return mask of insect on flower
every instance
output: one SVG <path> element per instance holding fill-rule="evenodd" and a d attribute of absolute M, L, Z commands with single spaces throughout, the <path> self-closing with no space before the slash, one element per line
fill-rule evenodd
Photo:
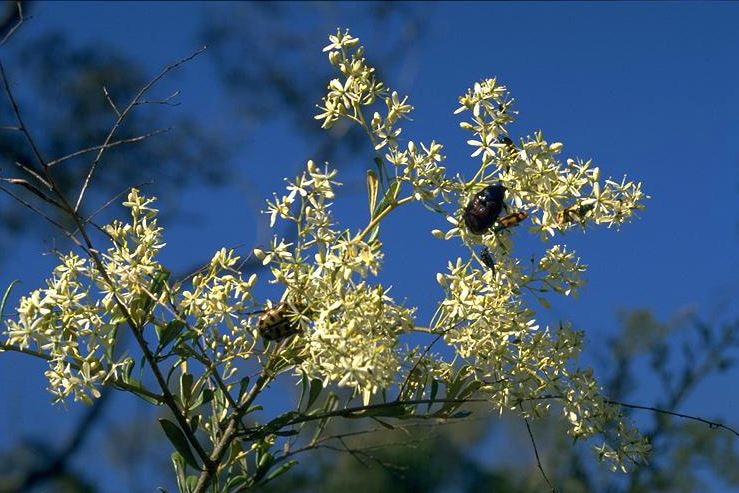
<path fill-rule="evenodd" d="M 481 250 L 480 258 L 485 265 L 495 274 L 495 263 L 493 258 L 489 251 L 488 247 L 483 247 L 482 252 Z"/>
<path fill-rule="evenodd" d="M 513 142 L 509 137 L 505 136 L 503 136 L 498 139 L 500 143 L 501 143 L 507 146 L 514 147 L 515 147 L 514 143 Z"/>
<path fill-rule="evenodd" d="M 574 205 L 561 210 L 557 213 L 556 218 L 557 222 L 561 225 L 565 225 L 572 222 L 584 222 L 586 215 L 594 208 L 594 204 L 584 204 L 582 205 Z"/>
<path fill-rule="evenodd" d="M 512 227 L 516 226 L 528 217 L 528 213 L 525 211 L 519 211 L 507 215 L 499 219 L 494 229 L 495 232 L 499 232 Z"/>
<path fill-rule="evenodd" d="M 466 206 L 463 216 L 464 222 L 470 232 L 479 235 L 484 233 L 494 224 L 504 205 L 503 201 L 505 192 L 505 188 L 500 185 L 490 185 L 475 195 Z"/>
<path fill-rule="evenodd" d="M 264 339 L 268 341 L 281 341 L 299 332 L 299 323 L 290 319 L 290 307 L 288 303 L 283 302 L 265 311 L 259 318 L 257 322 L 257 328 Z"/>

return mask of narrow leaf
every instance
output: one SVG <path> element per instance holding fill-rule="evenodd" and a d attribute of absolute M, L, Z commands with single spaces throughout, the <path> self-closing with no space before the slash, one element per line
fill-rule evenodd
<path fill-rule="evenodd" d="M 298 460 L 291 460 L 280 466 L 267 476 L 265 482 L 273 479 L 286 472 L 297 464 L 298 464 Z"/>
<path fill-rule="evenodd" d="M 239 402 L 247 389 L 250 381 L 250 377 L 246 376 L 242 378 L 239 384 L 238 400 Z"/>
<path fill-rule="evenodd" d="M 307 404 L 305 410 L 308 411 L 318 398 L 320 394 L 323 389 L 323 382 L 319 379 L 313 379 L 310 385 L 309 396 Z"/>
<path fill-rule="evenodd" d="M 395 203 L 400 189 L 400 181 L 394 180 L 389 186 L 384 195 L 382 200 L 377 206 L 372 216 L 373 220 L 376 217 L 389 207 Z M 379 222 L 371 231 L 368 238 L 368 242 L 373 241 L 379 233 Z"/>
<path fill-rule="evenodd" d="M 172 444 L 188 465 L 200 471 L 200 467 L 195 459 L 185 436 L 181 429 L 174 423 L 164 418 L 160 418 L 159 421 L 167 437 Z"/>
<path fill-rule="evenodd" d="M 185 321 L 177 320 L 171 320 L 167 325 L 162 328 L 157 327 L 156 331 L 159 342 L 155 354 L 157 355 L 182 332 L 182 329 L 186 327 Z"/>
<path fill-rule="evenodd" d="M 11 291 L 15 284 L 16 284 L 20 281 L 17 280 L 13 280 L 8 286 L 6 289 L 0 302 L 0 321 L 2 320 L 6 304 Z"/>
<path fill-rule="evenodd" d="M 180 377 L 180 392 L 181 402 L 186 406 L 189 402 L 192 394 L 193 376 L 188 373 L 182 373 Z"/>
<path fill-rule="evenodd" d="M 438 393 L 439 386 L 439 382 L 435 379 L 433 379 L 431 385 L 430 395 L 429 398 L 430 402 L 429 402 L 427 407 L 427 411 L 429 411 L 435 400 Z"/>
<path fill-rule="evenodd" d="M 371 170 L 367 170 L 367 184 L 370 214 L 374 213 L 376 206 L 379 189 L 379 182 L 377 174 Z"/>

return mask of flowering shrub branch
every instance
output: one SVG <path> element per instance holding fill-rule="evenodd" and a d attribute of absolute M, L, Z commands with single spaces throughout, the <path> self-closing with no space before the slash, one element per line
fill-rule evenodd
<path fill-rule="evenodd" d="M 557 408 L 575 439 L 593 441 L 598 458 L 624 473 L 645 459 L 650 446 L 626 420 L 618 405 L 603 396 L 591 370 L 576 367 L 584 336 L 564 321 L 557 327 L 540 327 L 525 295 L 532 292 L 546 306 L 545 294 L 577 295 L 586 267 L 569 247 L 559 242 L 572 227 L 619 226 L 631 219 L 645 198 L 638 181 L 604 179 L 591 161 L 559 160 L 564 145 L 547 142 L 540 131 L 514 142 L 506 129 L 516 115 L 508 90 L 495 79 L 482 80 L 460 97 L 456 113 L 468 116 L 460 125 L 473 134 L 468 142 L 480 164 L 470 179 L 447 173 L 441 143 L 402 141 L 400 124 L 413 110 L 407 98 L 386 87 L 366 61 L 358 39 L 338 30 L 324 50 L 339 76 L 330 81 L 317 118 L 325 129 L 344 118 L 366 130 L 378 169 L 366 174 L 371 217 L 361 230 L 342 229 L 331 208 L 338 184 L 336 170 L 308 161 L 305 171 L 289 182 L 285 193 L 266 201 L 271 227 L 279 220 L 293 224 L 297 234 L 291 243 L 277 236 L 253 253 L 268 270 L 268 281 L 283 288 L 281 299 L 259 299 L 254 290 L 264 278 L 240 274 L 240 257 L 232 250 L 220 249 L 202 269 L 184 280 L 174 280 L 157 256 L 165 246 L 153 199 L 132 188 L 124 203 L 131 216 L 95 231 L 79 212 L 93 172 L 125 114 L 121 112 L 92 165 L 74 206 L 58 190 L 39 151 L 39 173 L 28 166 L 29 178 L 47 206 L 61 208 L 77 229 L 65 232 L 78 243 L 81 253 L 64 253 L 45 286 L 20 299 L 16 317 L 6 320 L 2 347 L 48 360 L 49 389 L 57 401 L 72 400 L 90 403 L 99 396 L 100 386 L 112 386 L 169 408 L 172 417 L 159 420 L 174 449 L 173 462 L 181 492 L 240 491 L 271 480 L 295 466 L 294 454 L 317 448 L 333 437 L 326 429 L 332 418 L 407 420 L 413 418 L 448 420 L 465 416 L 464 404 L 484 401 L 493 412 L 511 412 L 530 420 Z M 470 255 L 449 260 L 446 271 L 436 275 L 441 294 L 434 318 L 424 325 L 417 322 L 414 308 L 393 300 L 387 287 L 374 281 L 384 259 L 379 226 L 396 209 L 416 201 L 445 218 L 450 228 L 431 232 L 439 239 L 461 243 Z M 478 235 L 465 226 L 464 214 L 476 194 L 490 186 L 503 186 L 509 215 Z M 258 403 L 276 377 L 284 374 L 303 384 L 301 399 L 290 412 L 270 417 Z M 546 251 L 527 268 L 513 254 L 513 240 L 526 229 L 546 243 Z M 442 341 L 454 351 L 451 358 L 431 351 Z M 134 335 L 135 345 L 127 348 L 120 337 L 122 330 Z M 421 336 L 432 339 L 426 345 L 407 346 Z M 141 97 L 162 75 L 135 96 Z M 260 369 L 252 382 L 249 368 Z M 527 228 L 513 226 L 525 219 Z"/>

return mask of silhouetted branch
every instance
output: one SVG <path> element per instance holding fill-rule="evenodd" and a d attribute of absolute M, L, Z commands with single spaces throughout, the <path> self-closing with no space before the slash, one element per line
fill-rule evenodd
<path fill-rule="evenodd" d="M 74 207 L 75 214 L 79 210 L 85 194 L 97 166 L 104 153 L 108 148 L 114 135 L 128 114 L 135 106 L 141 102 L 142 98 L 151 88 L 171 71 L 183 64 L 193 59 L 203 52 L 207 48 L 203 47 L 187 57 L 167 66 L 156 76 L 143 86 L 127 105 L 120 113 L 116 121 L 110 130 L 102 145 L 99 147 L 98 152 L 89 169 L 86 176 Z"/>
<path fill-rule="evenodd" d="M 24 17 L 23 10 L 22 1 L 15 2 L 16 8 L 15 12 L 12 11 L 12 7 L 10 7 L 8 14 L 2 21 L 0 24 L 0 35 L 4 36 L 0 41 L 0 46 L 10 39 L 10 38 L 24 22 L 31 17 Z M 2 35 L 4 31 L 5 35 Z"/>
<path fill-rule="evenodd" d="M 139 142 L 159 134 L 169 132 L 171 127 L 160 129 L 141 135 L 134 137 L 119 140 L 100 145 L 93 146 L 73 152 L 62 157 L 52 160 L 47 163 L 49 167 L 51 167 L 62 162 L 87 153 L 108 149 L 119 145 Z"/>

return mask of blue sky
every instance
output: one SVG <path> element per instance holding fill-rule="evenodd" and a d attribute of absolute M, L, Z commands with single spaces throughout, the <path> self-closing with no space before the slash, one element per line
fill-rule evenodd
<path fill-rule="evenodd" d="M 386 73 L 389 85 L 408 96 L 416 111 L 404 128 L 404 136 L 417 141 L 437 140 L 445 145 L 448 169 L 469 174 L 476 164 L 454 111 L 457 99 L 475 80 L 496 75 L 514 95 L 520 116 L 510 133 L 516 138 L 542 129 L 548 140 L 564 142 L 566 155 L 594 159 L 605 175 L 641 180 L 651 198 L 637 221 L 617 231 L 604 229 L 565 237 L 590 267 L 587 284 L 578 300 L 555 304 L 554 317 L 569 318 L 595 347 L 617 328 L 616 311 L 648 307 L 661 319 L 690 308 L 707 317 L 717 313 L 737 316 L 739 284 L 739 153 L 735 142 L 739 133 L 739 29 L 739 3 L 493 3 L 425 3 L 426 31 L 395 73 Z M 60 28 L 79 42 L 105 42 L 118 47 L 152 73 L 199 48 L 198 29 L 207 9 L 230 9 L 229 4 L 171 3 L 42 3 L 37 4 L 24 36 Z M 394 296 L 420 306 L 420 313 L 429 315 L 439 293 L 433 278 L 454 257 L 467 255 L 461 246 L 433 239 L 428 232 L 444 224 L 418 206 L 391 218 L 384 232 L 387 249 L 385 281 L 393 285 Z M 219 246 L 254 243 L 257 217 L 240 181 L 220 190 L 198 189 L 183 191 L 183 202 L 200 220 L 168 229 L 166 258 L 176 267 L 191 265 L 191 258 L 206 259 Z M 310 158 L 310 146 L 279 120 L 244 134 L 244 150 L 228 164 L 242 168 L 264 198 L 282 187 L 282 177 Z M 18 357 L 4 354 L 0 358 L 0 385 L 18 397 L 0 404 L 0 431 L 8 443 L 34 430 L 39 415 L 52 421 L 62 435 L 70 414 L 60 406 L 51 410 L 40 365 L 21 383 L 10 369 L 30 367 Z M 207 52 L 184 68 L 169 85 L 183 90 L 177 111 L 191 112 L 217 129 L 240 117 L 232 111 L 226 94 L 216 88 L 213 62 Z M 316 38 L 313 64 L 328 64 L 322 51 L 326 34 L 337 26 L 349 27 L 363 42 L 369 55 L 384 46 L 386 34 L 374 29 L 349 7 L 335 10 L 325 6 L 326 16 L 312 24 L 315 15 L 293 28 L 324 33 Z M 681 411 L 738 421 L 739 398 L 720 391 L 736 382 L 737 370 L 702 387 Z M 0 286 L 19 278 L 25 291 L 39 284 L 54 260 L 40 255 L 50 246 L 25 241 L 18 251 L 18 261 L 1 267 Z M 350 224 L 358 224 L 356 211 L 366 212 L 364 196 L 354 192 L 338 201 L 339 214 Z M 365 171 L 355 166 L 339 177 L 348 184 L 358 181 Z M 584 362 L 597 364 L 586 346 Z"/>

